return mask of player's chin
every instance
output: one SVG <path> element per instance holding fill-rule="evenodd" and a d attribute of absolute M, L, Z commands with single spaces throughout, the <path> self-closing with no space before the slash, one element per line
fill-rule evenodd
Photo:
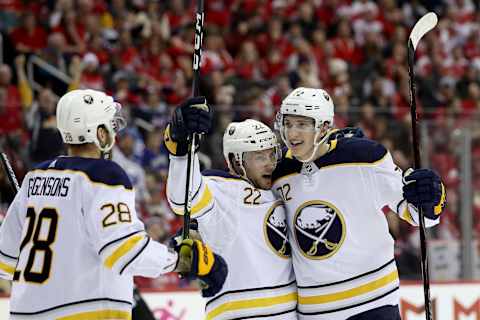
<path fill-rule="evenodd" d="M 304 158 L 304 156 L 306 152 L 301 148 L 297 148 L 295 149 L 291 149 L 292 151 L 292 156 L 300 160 L 303 160 Z"/>
<path fill-rule="evenodd" d="M 261 176 L 258 180 L 257 178 L 257 184 L 260 189 L 264 189 L 267 190 L 271 189 L 272 185 L 271 175 L 263 175 L 265 176 Z"/>

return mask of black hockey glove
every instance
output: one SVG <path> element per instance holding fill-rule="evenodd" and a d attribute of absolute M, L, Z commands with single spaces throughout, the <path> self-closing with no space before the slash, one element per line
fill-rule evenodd
<path fill-rule="evenodd" d="M 363 138 L 364 134 L 361 128 L 355 127 L 346 127 L 342 129 L 339 129 L 330 134 L 328 141 L 336 140 L 338 139 L 355 137 L 356 138 Z"/>
<path fill-rule="evenodd" d="M 204 243 L 198 240 L 184 239 L 176 249 L 178 253 L 178 261 L 175 271 L 178 272 L 196 277 L 200 280 L 203 297 L 211 297 L 218 293 L 222 288 L 228 274 L 228 268 L 224 259 L 220 256 L 216 254 Z"/>
<path fill-rule="evenodd" d="M 182 156 L 186 154 L 188 150 L 188 137 L 195 133 L 200 134 L 209 133 L 212 127 L 213 113 L 211 108 L 207 104 L 205 97 L 196 97 L 188 99 L 178 106 L 176 108 L 170 123 L 165 132 L 165 143 L 168 150 L 172 155 Z"/>
<path fill-rule="evenodd" d="M 430 169 L 419 169 L 415 170 L 409 169 L 404 174 L 403 183 L 404 181 L 403 192 L 403 196 L 406 201 L 416 207 L 417 209 L 421 207 L 425 216 L 426 217 L 433 220 L 437 219 L 441 213 L 446 203 L 446 192 L 444 187 L 438 174 Z"/>

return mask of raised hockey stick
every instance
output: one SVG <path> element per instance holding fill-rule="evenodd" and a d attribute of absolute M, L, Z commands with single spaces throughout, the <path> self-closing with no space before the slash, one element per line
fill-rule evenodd
<path fill-rule="evenodd" d="M 197 9 L 195 23 L 195 39 L 194 44 L 193 67 L 193 73 L 192 94 L 194 97 L 199 95 L 200 68 L 201 58 L 201 50 L 203 39 L 204 9 L 204 4 L 203 0 L 197 0 Z M 192 192 L 191 188 L 193 177 L 193 171 L 195 147 L 197 136 L 194 134 L 188 138 L 187 174 L 186 183 L 183 222 L 183 231 L 182 233 L 183 239 L 189 238 L 190 221 L 192 204 Z"/>
<path fill-rule="evenodd" d="M 421 157 L 419 147 L 418 131 L 417 128 L 418 117 L 416 109 L 416 95 L 414 67 L 415 51 L 420 40 L 424 35 L 435 27 L 438 21 L 437 15 L 431 11 L 420 18 L 418 22 L 414 26 L 410 34 L 408 42 L 408 63 L 410 82 L 410 102 L 411 110 L 412 136 L 414 159 L 414 168 L 420 168 L 421 162 Z M 432 320 L 432 313 L 430 295 L 429 269 L 428 264 L 428 256 L 426 240 L 426 236 L 424 216 L 422 208 L 419 208 L 419 225 L 421 252 L 421 264 L 424 292 L 425 310 L 426 320 Z"/>

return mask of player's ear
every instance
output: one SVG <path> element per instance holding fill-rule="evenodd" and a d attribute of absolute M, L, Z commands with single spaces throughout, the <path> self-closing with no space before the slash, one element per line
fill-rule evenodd
<path fill-rule="evenodd" d="M 99 141 L 101 146 L 103 147 L 109 144 L 111 140 L 110 134 L 109 133 L 106 128 L 102 125 L 97 128 L 97 137 Z"/>

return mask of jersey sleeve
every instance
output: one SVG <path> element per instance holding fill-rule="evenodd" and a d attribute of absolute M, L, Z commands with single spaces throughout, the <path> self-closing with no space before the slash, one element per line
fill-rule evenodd
<path fill-rule="evenodd" d="M 24 190 L 25 186 L 23 184 L 20 190 L 16 195 L 7 212 L 5 219 L 4 219 L 0 228 L 0 278 L 8 280 L 13 280 L 13 277 L 20 252 L 20 245 L 25 217 L 26 215 L 25 209 L 22 203 L 25 203 Z M 24 179 L 24 181 L 28 181 L 28 179 Z"/>
<path fill-rule="evenodd" d="M 236 238 L 238 231 L 237 216 L 233 213 L 239 210 L 235 203 L 231 196 L 240 197 L 234 186 L 235 182 L 228 179 L 223 179 L 217 175 L 223 175 L 229 176 L 226 172 L 219 171 L 214 174 L 201 174 L 199 167 L 198 157 L 195 155 L 193 170 L 193 193 L 191 214 L 192 218 L 198 219 L 199 231 L 203 241 L 209 245 L 215 252 L 221 254 L 228 251 Z M 176 214 L 183 215 L 184 210 L 185 182 L 186 177 L 187 157 L 170 156 L 170 164 L 167 185 L 167 196 L 170 206 Z"/>
<path fill-rule="evenodd" d="M 117 273 L 150 277 L 156 277 L 164 273 L 171 272 L 175 268 L 177 260 L 177 254 L 169 249 L 164 245 L 150 239 L 146 233 L 144 225 L 137 216 L 135 208 L 135 194 L 132 188 L 125 184 L 107 185 L 99 183 L 92 185 L 87 185 L 90 189 L 86 194 L 83 201 L 85 210 L 83 214 L 88 238 L 95 251 L 99 255 L 103 266 Z M 116 175 L 122 176 L 117 180 L 128 180 L 124 171 L 119 167 L 115 170 L 109 176 Z"/>
<path fill-rule="evenodd" d="M 167 182 L 167 198 L 170 206 L 176 215 L 184 215 L 185 192 L 187 173 L 187 156 L 179 157 L 170 155 L 169 172 Z M 193 177 L 190 189 L 192 190 L 191 216 L 194 218 L 198 218 L 209 213 L 211 213 L 215 205 L 215 198 L 207 179 L 201 174 L 198 157 L 195 153 L 192 169 Z"/>
<path fill-rule="evenodd" d="M 375 165 L 372 173 L 373 179 L 375 200 L 380 211 L 384 206 L 388 206 L 393 211 L 402 219 L 415 226 L 419 226 L 419 214 L 416 208 L 407 202 L 403 197 L 403 191 L 402 170 L 394 163 L 390 152 L 387 152 L 384 158 Z M 433 220 L 425 217 L 425 227 L 431 227 L 439 223 L 439 219 Z"/>

